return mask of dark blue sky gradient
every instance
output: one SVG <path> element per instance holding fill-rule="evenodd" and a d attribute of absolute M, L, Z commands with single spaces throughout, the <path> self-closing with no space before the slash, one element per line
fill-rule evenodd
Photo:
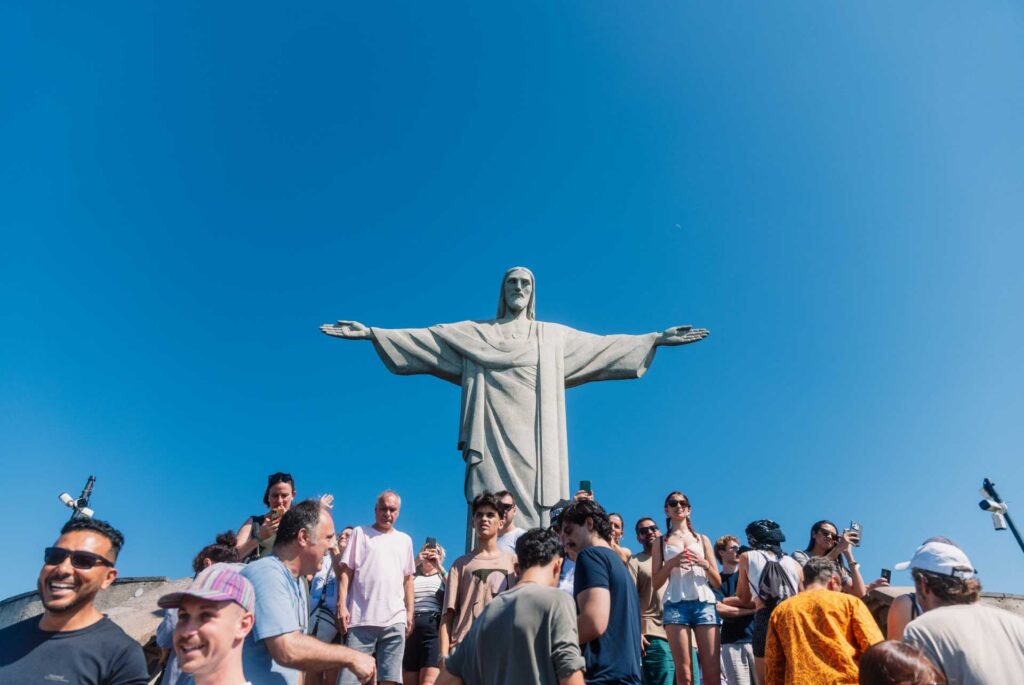
<path fill-rule="evenodd" d="M 717 538 L 763 516 L 779 519 L 795 549 L 818 518 L 863 522 L 865 576 L 905 558 L 928 535 L 947 534 L 968 550 L 987 589 L 1022 592 L 1020 551 L 976 506 L 981 478 L 993 477 L 1006 497 L 1024 502 L 1021 223 L 1024 207 L 1024 11 L 1018 3 L 739 4 L 578 2 L 454 3 L 53 3 L 7 2 L 0 10 L 0 184 L 3 200 L 0 286 L 0 460 L 4 464 L 7 556 L 0 597 L 33 588 L 44 548 L 67 516 L 55 496 L 97 474 L 95 510 L 127 533 L 121 574 L 185 576 L 195 551 L 257 511 L 268 472 L 293 471 L 301 494 L 335 493 L 338 524 L 370 522 L 374 494 L 391 486 L 405 498 L 399 527 L 459 552 L 464 518 L 456 388 L 432 378 L 390 376 L 368 345 L 327 339 L 316 326 L 341 317 L 393 328 L 493 316 L 500 277 L 507 266 L 524 263 L 537 273 L 538 317 L 597 333 L 646 332 L 685 322 L 710 327 L 713 335 L 695 347 L 661 350 L 644 380 L 573 388 L 567 397 L 572 480 L 592 479 L 599 500 L 626 516 L 657 515 L 670 488 L 690 494 L 698 530 Z"/>

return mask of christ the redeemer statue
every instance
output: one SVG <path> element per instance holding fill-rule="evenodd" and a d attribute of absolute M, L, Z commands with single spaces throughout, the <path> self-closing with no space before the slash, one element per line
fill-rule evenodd
<path fill-rule="evenodd" d="M 691 344 L 708 336 L 708 330 L 676 325 L 660 333 L 600 336 L 535 319 L 535 278 L 529 269 L 515 266 L 503 275 L 496 319 L 436 325 L 428 328 L 384 329 L 344 320 L 321 326 L 322 333 L 339 338 L 372 340 L 377 353 L 390 371 L 398 375 L 430 374 L 462 387 L 461 418 L 458 445 L 466 465 L 464 492 L 468 503 L 483 491 L 509 490 L 518 506 L 518 527 L 548 526 L 550 508 L 569 495 L 568 464 L 564 389 L 593 381 L 640 378 L 647 370 L 658 346 Z"/>

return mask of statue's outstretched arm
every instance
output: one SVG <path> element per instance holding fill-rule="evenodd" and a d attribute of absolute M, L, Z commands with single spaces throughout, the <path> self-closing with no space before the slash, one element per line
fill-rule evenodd
<path fill-rule="evenodd" d="M 371 328 L 355 321 L 345 320 L 338 320 L 336 324 L 325 324 L 320 326 L 320 330 L 327 335 L 340 338 L 355 340 L 370 340 L 374 338 Z"/>
<path fill-rule="evenodd" d="M 704 328 L 694 328 L 689 325 L 671 327 L 660 333 L 654 345 L 676 346 L 688 344 L 700 341 L 709 335 L 709 330 Z"/>

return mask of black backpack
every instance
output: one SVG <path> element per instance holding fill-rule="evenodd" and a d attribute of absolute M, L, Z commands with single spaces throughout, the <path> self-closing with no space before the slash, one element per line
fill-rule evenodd
<path fill-rule="evenodd" d="M 758 596 L 770 610 L 786 599 L 797 594 L 797 590 L 780 562 L 782 557 L 774 559 L 765 552 L 767 560 L 760 578 L 757 589 Z"/>

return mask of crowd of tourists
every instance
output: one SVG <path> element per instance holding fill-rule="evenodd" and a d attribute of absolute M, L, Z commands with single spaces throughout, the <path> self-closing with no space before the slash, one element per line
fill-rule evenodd
<path fill-rule="evenodd" d="M 908 685 L 1003 684 L 1024 681 L 1024 617 L 979 601 L 980 580 L 967 555 L 950 539 L 926 540 L 902 566 L 912 572 L 915 591 L 894 600 L 885 626 L 878 626 L 863 599 L 887 579 L 865 582 L 855 555 L 860 539 L 857 527 L 842 530 L 826 519 L 813 524 L 806 548 L 786 554 L 781 527 L 767 518 L 751 522 L 741 535 L 708 536 L 696 525 L 690 500 L 681 491 L 667 494 L 662 517 L 641 517 L 632 527 L 641 551 L 634 554 L 625 541 L 627 523 L 584 491 L 552 508 L 550 527 L 526 530 L 516 527 L 517 504 L 508 492 L 482 493 L 472 501 L 473 549 L 446 565 L 446 550 L 432 537 L 419 546 L 396 527 L 402 509 L 399 494 L 385 490 L 374 503 L 372 523 L 336 529 L 330 496 L 295 502 L 295 483 L 289 474 L 270 475 L 263 499 L 265 511 L 247 518 L 237 533 L 225 532 L 195 555 L 191 585 L 158 599 L 165 613 L 156 638 L 165 653 L 161 681 L 167 685 L 351 685 L 374 682 L 410 685 L 496 684 L 760 685 L 833 684 Z M 113 584 L 124 537 L 110 523 L 75 517 L 45 551 L 37 585 L 44 612 L 0 630 L 0 683 L 87 683 L 95 685 L 142 685 L 152 680 L 140 646 L 94 606 L 96 594 Z"/>

